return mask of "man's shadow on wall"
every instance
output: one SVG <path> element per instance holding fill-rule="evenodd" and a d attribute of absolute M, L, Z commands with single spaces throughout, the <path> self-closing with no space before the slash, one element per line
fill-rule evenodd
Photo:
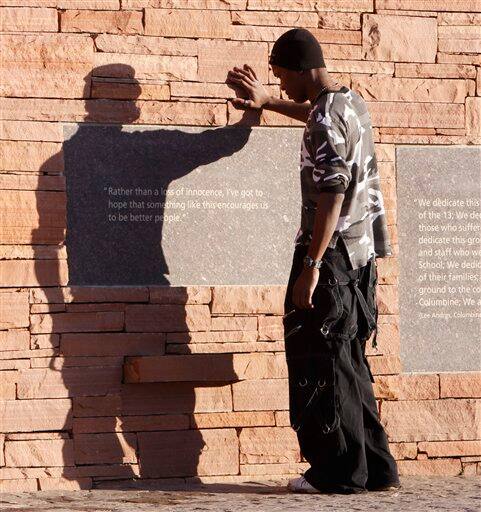
<path fill-rule="evenodd" d="M 86 101 L 86 119 L 63 144 L 66 191 L 37 192 L 38 229 L 32 232 L 32 243 L 36 244 L 35 271 L 41 293 L 47 303 L 47 322 L 38 322 L 32 333 L 47 337 L 59 356 L 51 358 L 47 372 L 59 372 L 64 389 L 38 398 L 71 398 L 72 405 L 62 430 L 68 435 L 64 447 L 64 478 L 72 480 L 87 476 L 121 479 L 141 476 L 146 478 L 185 477 L 198 475 L 199 456 L 206 444 L 193 421 L 195 406 L 195 387 L 210 385 L 205 382 L 186 381 L 143 384 L 122 384 L 122 368 L 124 356 L 160 355 L 165 331 L 149 330 L 147 317 L 146 330 L 130 328 L 125 319 L 129 293 L 126 288 L 116 292 L 111 285 L 137 285 L 139 290 L 148 285 L 168 284 L 168 265 L 162 250 L 162 222 L 108 221 L 108 200 L 128 201 L 133 198 L 110 198 L 104 187 L 168 190 L 171 183 L 197 168 L 233 154 L 242 149 L 249 139 L 251 128 L 241 124 L 189 133 L 167 127 L 151 130 L 128 132 L 122 130 L 122 125 L 134 123 L 141 114 L 135 102 L 141 91 L 140 85 L 133 80 L 129 92 L 131 101 L 122 101 L 117 108 L 112 100 Z M 91 76 L 134 78 L 135 72 L 130 66 L 116 65 L 95 68 L 85 79 L 84 99 L 91 98 Z M 65 260 L 58 258 L 55 272 L 44 266 L 42 245 L 66 245 L 69 280 L 67 284 Z M 188 298 L 184 289 L 172 300 L 184 313 L 171 331 L 189 336 L 185 308 Z M 184 425 L 177 429 L 154 427 L 161 414 L 180 415 Z M 222 369 L 231 368 L 232 381 L 209 383 L 216 387 L 236 380 L 231 354 L 213 354 Z M 40 173 L 52 174 L 63 155 L 56 154 L 40 167 Z M 149 446 L 147 435 L 140 445 L 135 432 L 146 432 L 159 430 L 155 445 Z M 58 286 L 71 286 L 71 296 L 64 298 Z M 136 302 L 149 302 L 150 292 Z M 110 114 L 115 115 L 115 124 L 101 125 L 109 122 Z M 143 315 L 158 315 L 158 310 L 149 311 Z M 107 481 L 102 482 L 103 487 L 115 486 Z M 166 196 L 159 196 L 150 200 L 162 201 Z M 165 212 L 160 207 L 154 214 L 161 215 Z M 155 416 L 150 426 L 146 417 Z M 53 202 L 54 207 L 47 206 L 44 202 Z"/>
<path fill-rule="evenodd" d="M 251 128 L 240 123 L 226 127 L 206 129 L 197 134 L 169 127 L 139 131 L 123 131 L 123 125 L 134 124 L 140 113 L 134 101 L 122 102 L 122 111 L 115 113 L 119 124 L 99 125 L 99 112 L 86 101 L 87 116 L 72 136 L 63 143 L 67 192 L 68 221 L 66 240 L 69 270 L 69 283 L 73 285 L 121 285 L 170 284 L 167 276 L 169 271 L 162 247 L 163 215 L 185 214 L 180 207 L 189 197 L 172 194 L 180 190 L 171 183 L 198 168 L 234 154 L 242 149 L 249 139 Z M 182 240 L 182 225 L 185 221 L 179 220 L 176 228 L 179 245 L 188 244 L 189 240 Z M 93 70 L 101 76 L 109 76 L 108 66 Z M 141 93 L 141 86 L 132 84 L 133 92 Z M 134 69 L 121 73 L 133 75 Z M 168 208 L 163 207 L 166 200 L 170 203 Z M 205 266 L 209 262 L 198 262 Z M 116 65 L 115 74 L 120 71 Z"/>

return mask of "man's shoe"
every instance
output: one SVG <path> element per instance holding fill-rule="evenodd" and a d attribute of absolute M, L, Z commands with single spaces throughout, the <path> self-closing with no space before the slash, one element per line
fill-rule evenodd
<path fill-rule="evenodd" d="M 305 479 L 303 475 L 299 477 L 289 480 L 287 485 L 287 489 L 293 492 L 304 493 L 320 493 L 321 491 L 314 487 Z"/>
<path fill-rule="evenodd" d="M 297 478 L 289 480 L 287 485 L 287 489 L 293 492 L 304 493 L 312 493 L 335 494 L 346 494 L 367 492 L 367 489 L 353 489 L 343 488 L 338 486 L 328 485 L 323 486 L 322 489 L 316 488 L 311 485 L 305 478 L 304 475 Z"/>

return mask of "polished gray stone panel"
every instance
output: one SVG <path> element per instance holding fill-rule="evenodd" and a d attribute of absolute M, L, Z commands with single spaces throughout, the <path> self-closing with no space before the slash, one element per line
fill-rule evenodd
<path fill-rule="evenodd" d="M 175 126 L 64 124 L 64 148 L 67 191 L 67 243 L 70 285 L 252 285 L 287 284 L 294 247 L 294 238 L 299 226 L 301 202 L 298 168 L 302 128 L 227 127 L 215 128 Z"/>
<path fill-rule="evenodd" d="M 401 353 L 404 371 L 472 371 L 481 369 L 480 319 L 481 315 L 481 229 L 480 225 L 481 183 L 481 147 L 457 146 L 401 146 L 396 148 L 398 226 L 400 275 L 399 280 Z"/>

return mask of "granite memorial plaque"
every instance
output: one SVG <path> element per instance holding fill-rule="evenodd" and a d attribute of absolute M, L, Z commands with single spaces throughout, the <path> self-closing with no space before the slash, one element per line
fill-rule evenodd
<path fill-rule="evenodd" d="M 299 155 L 302 133 L 301 128 L 273 128 L 232 126 L 216 128 L 179 126 L 105 125 L 85 124 L 64 124 L 64 152 L 67 193 L 67 247 L 70 285 L 228 285 L 287 284 L 294 247 L 294 238 L 300 224 L 301 202 L 299 172 Z"/>
<path fill-rule="evenodd" d="M 481 151 L 481 147 L 425 146 L 418 147 L 402 146 L 396 149 L 398 226 L 400 274 L 399 281 L 401 353 L 404 371 L 427 372 L 481 370 L 480 328 L 481 324 Z"/>

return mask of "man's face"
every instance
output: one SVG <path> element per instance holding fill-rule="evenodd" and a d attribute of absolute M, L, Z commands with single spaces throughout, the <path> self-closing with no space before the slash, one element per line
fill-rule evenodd
<path fill-rule="evenodd" d="M 307 101 L 308 97 L 304 90 L 303 76 L 304 75 L 296 71 L 285 68 L 275 65 L 269 65 L 275 77 L 280 79 L 280 88 L 285 92 L 289 99 L 301 103 Z"/>

